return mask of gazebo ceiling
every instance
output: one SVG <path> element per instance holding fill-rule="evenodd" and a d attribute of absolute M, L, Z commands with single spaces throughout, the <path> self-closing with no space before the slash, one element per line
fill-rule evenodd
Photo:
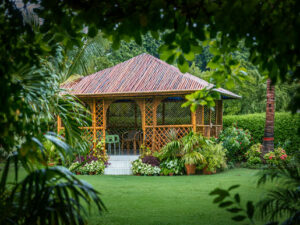
<path fill-rule="evenodd" d="M 123 96 L 132 95 L 152 94 L 175 93 L 187 93 L 193 91 L 200 90 L 206 87 L 211 87 L 211 84 L 197 77 L 187 73 L 184 74 L 179 71 L 179 69 L 153 56 L 144 53 L 112 67 L 78 79 L 74 81 L 61 85 L 62 88 L 66 89 L 72 94 L 80 96 L 92 96 L 125 95 Z M 221 93 L 221 94 L 230 98 L 240 98 L 240 96 L 222 88 L 216 89 L 216 91 Z"/>

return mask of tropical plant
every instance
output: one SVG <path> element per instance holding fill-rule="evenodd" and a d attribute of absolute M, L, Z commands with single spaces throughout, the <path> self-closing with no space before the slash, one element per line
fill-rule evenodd
<path fill-rule="evenodd" d="M 260 172 L 259 175 L 258 186 L 261 186 L 270 182 L 273 184 L 270 190 L 269 188 L 264 197 L 258 202 L 257 206 L 259 214 L 262 218 L 266 218 L 272 221 L 280 220 L 284 217 L 289 217 L 283 224 L 299 224 L 300 220 L 300 193 L 299 189 L 300 185 L 300 173 L 299 160 L 294 164 L 285 164 L 275 169 L 266 169 Z"/>
<path fill-rule="evenodd" d="M 63 167 L 55 167 L 37 168 L 29 172 L 24 179 L 19 181 L 16 176 L 13 183 L 7 181 L 10 164 L 11 160 L 14 165 L 16 174 L 18 174 L 18 166 L 19 156 L 16 154 L 7 160 L 1 179 L 0 194 L 1 201 L 0 206 L 0 220 L 1 224 L 37 224 L 38 221 L 44 224 L 83 224 L 87 216 L 87 211 L 82 204 L 83 202 L 89 206 L 93 201 L 99 211 L 105 209 L 104 205 L 99 197 L 99 193 L 95 190 L 87 183 L 76 178 L 70 171 Z M 29 165 L 26 163 L 22 162 L 22 165 Z"/>
<path fill-rule="evenodd" d="M 200 152 L 194 151 L 192 152 L 186 153 L 182 158 L 183 162 L 188 165 L 196 165 L 196 164 L 205 162 L 205 158 L 204 157 Z"/>
<path fill-rule="evenodd" d="M 160 160 L 174 159 L 179 155 L 181 154 L 182 145 L 181 140 L 178 139 L 178 136 L 176 131 L 172 129 L 171 129 L 168 135 L 168 141 L 169 141 L 165 146 L 164 145 L 160 151 L 159 156 Z"/>
<path fill-rule="evenodd" d="M 213 143 L 206 145 L 201 152 L 204 158 L 204 160 L 202 166 L 202 167 L 206 167 L 206 170 L 212 172 L 216 171 L 217 168 L 219 168 L 223 169 L 227 167 L 226 162 L 226 149 L 223 148 L 222 144 L 216 144 Z"/>
<path fill-rule="evenodd" d="M 190 132 L 189 134 L 185 136 L 181 139 L 182 147 L 182 153 L 185 154 L 191 153 L 195 151 L 200 151 L 201 148 L 209 143 L 209 140 L 208 140 L 200 134 L 194 133 L 195 132 Z"/>
<path fill-rule="evenodd" d="M 235 124 L 234 126 L 228 127 L 219 133 L 218 142 L 221 142 L 224 148 L 227 149 L 227 157 L 229 161 L 238 162 L 239 162 L 245 159 L 245 153 L 247 152 L 251 145 L 251 135 L 248 130 L 239 129 Z"/>
<path fill-rule="evenodd" d="M 286 218 L 281 224 L 284 225 L 295 225 L 300 223 L 300 194 L 299 190 L 300 182 L 300 175 L 299 158 L 297 158 L 294 164 L 283 164 L 279 167 L 270 169 L 268 168 L 260 171 L 259 173 L 258 186 L 265 185 L 267 189 L 265 194 L 257 204 L 254 204 L 253 201 L 247 201 L 245 208 L 242 204 L 240 194 L 236 193 L 233 197 L 230 192 L 240 186 L 238 185 L 234 185 L 226 189 L 217 188 L 210 193 L 210 195 L 217 195 L 213 202 L 219 204 L 219 206 L 236 215 L 231 218 L 237 222 L 244 222 L 247 218 L 251 224 L 256 224 L 254 218 L 255 211 L 263 220 L 271 220 L 267 224 L 277 225 L 281 223 L 277 221 Z M 271 186 L 271 189 L 267 188 Z"/>
<path fill-rule="evenodd" d="M 247 166 L 251 168 L 256 168 L 256 166 L 262 164 L 261 155 L 261 150 L 262 146 L 259 142 L 258 144 L 252 145 L 249 150 L 245 153 L 245 156 L 247 160 Z"/>

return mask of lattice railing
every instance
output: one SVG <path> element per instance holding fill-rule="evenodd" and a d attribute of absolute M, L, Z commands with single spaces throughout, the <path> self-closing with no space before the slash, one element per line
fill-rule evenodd
<path fill-rule="evenodd" d="M 192 129 L 192 126 L 187 126 L 185 127 L 181 126 L 177 126 L 173 125 L 175 126 L 158 126 L 154 128 L 154 132 L 155 136 L 154 141 L 154 148 L 155 150 L 159 150 L 166 144 L 170 141 L 169 139 L 170 131 L 172 130 L 176 132 L 177 134 L 177 138 L 179 139 L 183 137 L 189 133 Z"/>
<path fill-rule="evenodd" d="M 91 150 L 92 150 L 94 145 L 93 144 L 93 139 L 94 135 L 93 132 L 93 128 L 80 128 L 83 129 L 83 139 L 84 139 L 89 143 L 90 149 Z"/>

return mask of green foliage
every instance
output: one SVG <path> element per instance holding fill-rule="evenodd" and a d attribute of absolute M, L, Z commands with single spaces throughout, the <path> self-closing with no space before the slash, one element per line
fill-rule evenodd
<path fill-rule="evenodd" d="M 288 154 L 296 153 L 300 148 L 300 139 L 298 131 L 300 128 L 300 115 L 298 114 L 293 115 L 289 113 L 275 113 L 274 136 L 274 142 L 276 147 L 281 143 L 289 142 L 285 148 Z M 261 143 L 263 139 L 264 135 L 265 118 L 265 114 L 248 114 L 250 115 L 224 116 L 223 119 L 223 125 L 225 130 L 228 127 L 232 126 L 232 124 L 237 123 L 237 127 L 245 130 L 249 130 L 253 138 L 254 143 Z"/>
<path fill-rule="evenodd" d="M 189 152 L 183 155 L 182 159 L 185 164 L 191 165 L 195 165 L 201 163 L 203 163 L 205 159 L 203 155 L 199 152 L 195 151 L 191 152 Z"/>
<path fill-rule="evenodd" d="M 161 163 L 160 166 L 162 173 L 165 173 L 166 169 L 169 173 L 173 173 L 177 175 L 177 174 L 181 174 L 182 176 L 184 169 L 184 165 L 181 159 L 176 158 L 171 160 L 166 160 Z"/>
<path fill-rule="evenodd" d="M 244 220 L 248 219 L 249 220 L 251 224 L 255 224 L 253 220 L 255 207 L 252 201 L 247 201 L 246 206 L 247 207 L 242 206 L 240 195 L 237 193 L 233 195 L 229 192 L 239 187 L 241 185 L 233 185 L 227 189 L 223 189 L 217 188 L 210 192 L 210 195 L 216 195 L 216 197 L 213 202 L 220 205 L 218 206 L 221 208 L 226 208 L 226 210 L 234 215 L 231 219 L 236 222 L 246 221 Z"/>
<path fill-rule="evenodd" d="M 251 146 L 249 150 L 245 153 L 245 156 L 247 160 L 247 166 L 250 168 L 254 168 L 258 165 L 262 164 L 261 155 L 261 149 L 262 145 L 259 143 Z"/>
<path fill-rule="evenodd" d="M 267 191 L 264 197 L 259 201 L 257 205 L 258 211 L 261 217 L 266 218 L 272 221 L 281 219 L 284 215 L 290 217 L 282 224 L 295 224 L 299 223 L 300 207 L 300 194 L 299 190 L 300 182 L 300 177 L 299 160 L 294 164 L 284 164 L 280 167 L 269 169 L 264 170 L 259 173 L 258 185 L 261 186 L 270 182 L 273 184 Z"/>
<path fill-rule="evenodd" d="M 159 175 L 161 170 L 160 168 L 156 166 L 152 166 L 149 164 L 143 163 L 141 159 L 138 159 L 132 162 L 132 170 L 133 174 L 148 175 Z"/>
<path fill-rule="evenodd" d="M 252 139 L 251 135 L 248 130 L 246 130 L 240 129 L 234 126 L 233 126 L 223 129 L 220 134 L 217 141 L 222 143 L 223 147 L 228 150 L 227 151 L 227 156 L 229 161 L 235 162 L 239 162 L 245 159 L 245 154 L 250 147 L 251 145 Z"/>
<path fill-rule="evenodd" d="M 217 168 L 221 168 L 222 169 L 226 168 L 226 149 L 223 148 L 222 144 L 211 143 L 211 144 L 206 145 L 201 152 L 205 160 L 204 159 L 203 167 L 207 167 L 207 170 L 212 172 L 216 171 Z"/>
<path fill-rule="evenodd" d="M 271 151 L 264 155 L 264 158 L 266 162 L 270 165 L 276 166 L 280 166 L 283 163 L 285 163 L 289 161 L 288 157 L 284 149 L 279 147 L 280 148 L 275 148 L 274 151 Z"/>
<path fill-rule="evenodd" d="M 18 162 L 17 155 L 16 155 L 8 159 L 2 174 L 0 190 L 0 212 L 1 210 L 0 219 L 1 224 L 11 224 L 13 222 L 20 224 L 36 224 L 40 222 L 44 224 L 84 224 L 87 214 L 86 208 L 82 206 L 83 202 L 88 205 L 94 201 L 96 208 L 100 211 L 105 208 L 98 195 L 99 193 L 95 190 L 87 183 L 78 179 L 69 171 L 65 167 L 40 168 L 33 171 L 20 181 L 16 178 L 13 184 L 7 181 L 7 177 L 9 170 L 11 159 L 15 166 L 16 174 L 18 169 Z"/>

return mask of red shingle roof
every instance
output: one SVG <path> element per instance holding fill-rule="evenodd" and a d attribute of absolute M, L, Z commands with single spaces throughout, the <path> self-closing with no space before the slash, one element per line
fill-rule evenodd
<path fill-rule="evenodd" d="M 69 83 L 63 84 L 61 87 L 68 90 L 75 95 L 91 95 L 126 94 L 150 93 L 167 92 L 194 91 L 203 89 L 205 87 L 211 87 L 211 84 L 199 78 L 187 73 L 183 74 L 175 67 L 148 54 L 141 54 L 124 62 L 90 75 L 84 77 Z M 236 98 L 241 97 L 227 90 L 218 87 L 217 91 L 229 97 Z"/>

